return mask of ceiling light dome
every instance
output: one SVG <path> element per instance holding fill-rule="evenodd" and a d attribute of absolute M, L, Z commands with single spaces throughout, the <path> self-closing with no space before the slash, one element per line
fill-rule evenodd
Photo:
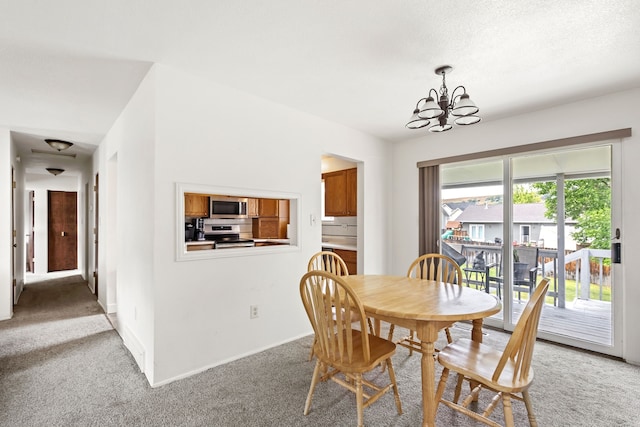
<path fill-rule="evenodd" d="M 50 146 L 58 151 L 66 150 L 67 149 L 74 145 L 73 143 L 67 141 L 56 139 L 45 139 L 45 142 Z"/>
<path fill-rule="evenodd" d="M 64 169 L 56 168 L 46 168 L 47 171 L 53 175 L 56 176 L 64 172 L 65 171 Z"/>

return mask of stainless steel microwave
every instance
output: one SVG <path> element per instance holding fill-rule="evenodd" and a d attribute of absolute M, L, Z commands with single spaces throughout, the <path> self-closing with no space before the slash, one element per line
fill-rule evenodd
<path fill-rule="evenodd" d="M 216 198 L 211 196 L 210 201 L 210 218 L 248 218 L 248 198 L 226 197 L 220 197 Z"/>

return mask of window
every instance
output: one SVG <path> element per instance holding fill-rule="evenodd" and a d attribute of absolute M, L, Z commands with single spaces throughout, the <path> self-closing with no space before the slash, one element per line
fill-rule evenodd
<path fill-rule="evenodd" d="M 520 243 L 524 244 L 529 243 L 530 243 L 530 225 L 520 225 Z"/>
<path fill-rule="evenodd" d="M 298 223 L 300 225 L 300 194 L 191 184 L 176 183 L 176 261 L 255 255 L 278 252 L 299 251 Z M 211 215 L 210 202 L 214 198 L 226 202 L 227 198 L 240 206 L 228 215 Z M 195 231 L 201 231 L 196 239 Z"/>
<path fill-rule="evenodd" d="M 470 236 L 471 240 L 475 241 L 479 241 L 483 242 L 485 240 L 484 235 L 485 237 L 484 228 L 484 224 L 470 224 Z"/>

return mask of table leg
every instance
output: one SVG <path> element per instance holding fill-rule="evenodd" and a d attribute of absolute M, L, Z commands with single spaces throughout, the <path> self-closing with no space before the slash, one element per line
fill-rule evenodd
<path fill-rule="evenodd" d="M 435 400 L 435 358 L 434 360 L 435 348 L 434 343 L 437 339 L 438 330 L 436 326 L 428 324 L 418 325 L 418 336 L 421 341 L 421 350 L 422 354 L 421 361 L 422 390 L 423 406 L 423 427 L 434 427 L 435 423 L 437 404 Z"/>
<path fill-rule="evenodd" d="M 474 342 L 482 343 L 483 339 L 482 328 L 483 322 L 483 318 L 477 319 L 472 320 L 472 335 L 471 337 Z M 469 384 L 472 391 L 478 384 L 478 383 L 474 381 L 470 381 Z M 477 396 L 474 402 L 478 400 Z"/>
<path fill-rule="evenodd" d="M 472 322 L 472 334 L 471 339 L 476 342 L 481 343 L 482 343 L 483 339 L 482 330 L 483 320 L 482 318 L 480 319 L 474 319 Z"/>

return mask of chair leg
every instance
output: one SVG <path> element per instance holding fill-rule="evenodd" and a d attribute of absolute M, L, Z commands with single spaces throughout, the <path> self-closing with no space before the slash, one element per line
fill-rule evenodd
<path fill-rule="evenodd" d="M 393 385 L 393 390 L 398 414 L 401 415 L 402 411 L 401 403 L 394 370 L 392 364 L 391 358 L 387 358 L 386 364 L 389 375 L 390 380 Z"/>
<path fill-rule="evenodd" d="M 437 406 L 439 403 L 442 398 L 446 385 L 448 378 L 449 373 L 449 369 L 445 368 L 443 368 L 443 369 L 436 393 L 435 400 Z M 437 412 L 437 407 L 436 405 L 436 410 Z"/>
<path fill-rule="evenodd" d="M 309 360 L 310 362 L 313 358 L 314 354 L 314 350 L 316 342 L 316 338 L 314 336 L 314 340 L 311 347 L 309 357 L 308 361 Z"/>
<path fill-rule="evenodd" d="M 414 339 L 414 335 L 415 333 L 412 329 L 410 332 L 410 338 L 412 342 Z M 412 348 L 409 348 L 409 356 L 412 356 L 413 350 Z"/>
<path fill-rule="evenodd" d="M 505 427 L 514 427 L 513 412 L 512 414 L 511 399 L 510 394 L 505 392 L 506 393 L 502 393 L 502 400 L 504 412 Z"/>
<path fill-rule="evenodd" d="M 456 389 L 455 387 L 453 402 L 457 404 L 461 394 L 462 386 L 464 380 L 464 376 L 461 374 L 457 374 L 457 378 Z"/>
<path fill-rule="evenodd" d="M 356 390 L 356 395 L 358 427 L 364 427 L 363 416 L 364 403 L 363 402 L 363 389 L 362 374 L 358 373 L 355 378 L 357 383 L 355 384 Z"/>
<path fill-rule="evenodd" d="M 314 391 L 317 384 L 320 372 L 321 363 L 319 359 L 318 359 L 315 366 L 310 387 L 306 401 L 304 411 L 304 415 L 308 415 Z"/>
<path fill-rule="evenodd" d="M 393 335 L 395 326 L 394 324 L 390 324 L 388 335 L 388 340 L 393 342 Z"/>
<path fill-rule="evenodd" d="M 531 427 L 536 427 L 538 426 L 537 421 L 534 414 L 532 405 L 530 397 L 528 390 L 526 390 L 522 392 L 522 394 L 524 403 L 527 410 L 529 421 Z"/>

